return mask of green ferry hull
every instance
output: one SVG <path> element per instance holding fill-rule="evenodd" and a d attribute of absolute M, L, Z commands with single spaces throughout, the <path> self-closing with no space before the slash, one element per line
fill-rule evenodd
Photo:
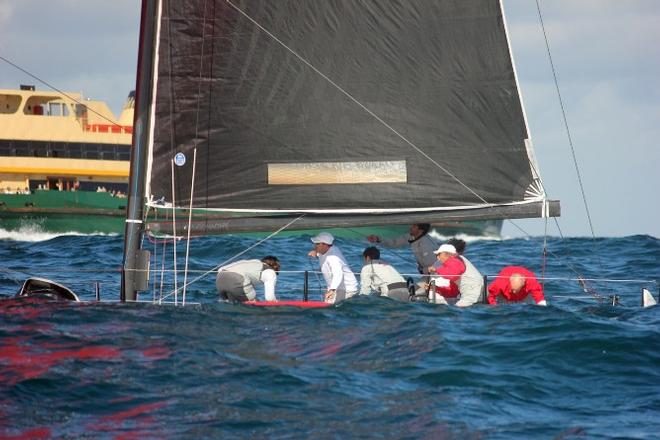
<path fill-rule="evenodd" d="M 10 231 L 18 230 L 33 229 L 45 232 L 63 233 L 74 232 L 90 234 L 95 233 L 123 233 L 127 199 L 115 197 L 109 193 L 101 192 L 76 192 L 39 190 L 29 194 L 0 194 L 0 228 Z"/>

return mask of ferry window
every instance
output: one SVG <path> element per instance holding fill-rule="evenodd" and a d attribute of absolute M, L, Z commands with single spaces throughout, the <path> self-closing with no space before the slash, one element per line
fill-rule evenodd
<path fill-rule="evenodd" d="M 32 148 L 32 143 L 29 141 L 15 141 L 13 142 L 14 150 L 14 154 L 12 155 L 19 156 L 29 156 L 32 154 L 33 146 Z"/>
<path fill-rule="evenodd" d="M 50 147 L 49 143 L 45 142 L 34 142 L 33 141 L 32 146 L 33 155 L 39 157 L 47 157 L 48 155 L 48 151 Z"/>
<path fill-rule="evenodd" d="M 83 104 L 75 104 L 74 109 L 75 107 L 75 114 L 77 118 L 82 118 L 87 117 L 87 107 Z"/>
<path fill-rule="evenodd" d="M 96 144 L 81 144 L 82 149 L 84 153 L 84 157 L 90 159 L 97 159 L 99 158 L 98 147 Z"/>
<path fill-rule="evenodd" d="M 65 148 L 66 144 L 62 144 L 50 143 L 48 149 L 50 158 L 51 157 L 67 157 L 66 154 L 66 150 Z"/>
<path fill-rule="evenodd" d="M 17 112 L 21 102 L 21 97 L 17 95 L 0 95 L 0 113 L 5 114 L 11 114 Z"/>
<path fill-rule="evenodd" d="M 131 149 L 127 148 L 117 147 L 118 153 L 118 160 L 127 161 L 131 160 L 130 159 L 130 150 Z"/>
<path fill-rule="evenodd" d="M 44 115 L 48 110 L 47 105 L 46 107 L 47 98 L 39 96 L 30 96 L 27 100 L 24 106 L 23 114 L 30 115 Z"/>
<path fill-rule="evenodd" d="M 3 141 L 1 141 L 0 144 L 0 155 L 5 156 L 12 156 L 14 151 L 11 144 Z"/>
<path fill-rule="evenodd" d="M 81 144 L 73 143 L 68 145 L 68 157 L 73 158 L 82 158 L 81 148 Z"/>
<path fill-rule="evenodd" d="M 101 148 L 101 159 L 108 160 L 115 160 L 115 149 L 113 145 L 102 145 Z"/>
<path fill-rule="evenodd" d="M 61 103 L 56 103 L 53 102 L 49 103 L 49 115 L 52 116 L 62 116 L 62 107 Z"/>

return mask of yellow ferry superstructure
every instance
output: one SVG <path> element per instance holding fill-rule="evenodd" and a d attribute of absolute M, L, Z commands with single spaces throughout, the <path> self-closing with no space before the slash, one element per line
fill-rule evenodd
<path fill-rule="evenodd" d="M 24 86 L 19 90 L 0 89 L 0 189 L 6 192 L 23 191 L 30 186 L 30 181 L 41 180 L 49 187 L 55 181 L 65 186 L 74 182 L 105 182 L 127 183 L 129 169 L 134 103 L 132 93 L 129 97 L 119 118 L 116 118 L 105 102 L 85 99 L 80 93 L 37 91 L 31 86 Z"/>
<path fill-rule="evenodd" d="M 15 229 L 36 221 L 43 229 L 56 231 L 109 232 L 120 232 L 125 214 L 133 127 L 134 93 L 130 94 L 118 119 L 104 101 L 87 99 L 80 93 L 36 90 L 34 86 L 21 86 L 20 89 L 0 89 L 0 228 Z"/>

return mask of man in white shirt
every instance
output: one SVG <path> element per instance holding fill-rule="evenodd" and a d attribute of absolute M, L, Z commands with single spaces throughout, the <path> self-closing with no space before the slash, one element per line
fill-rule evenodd
<path fill-rule="evenodd" d="M 367 295 L 374 291 L 380 295 L 401 301 L 410 301 L 410 296 L 409 291 L 405 280 L 394 267 L 385 262 L 380 260 L 380 251 L 375 247 L 368 247 L 363 251 L 364 265 L 361 271 L 360 282 L 360 294 Z"/>
<path fill-rule="evenodd" d="M 277 274 L 280 268 L 279 260 L 273 256 L 267 256 L 259 260 L 255 259 L 249 260 L 241 260 L 219 268 L 216 283 L 216 287 L 221 299 L 236 302 L 254 301 L 257 297 L 255 287 L 259 284 L 264 284 L 264 295 L 266 301 L 277 301 L 275 294 L 275 287 L 277 278 Z"/>
<path fill-rule="evenodd" d="M 322 232 L 310 239 L 314 245 L 314 249 L 310 251 L 308 255 L 312 257 L 318 257 L 321 270 L 327 285 L 327 289 L 323 299 L 329 303 L 336 303 L 353 296 L 357 293 L 358 287 L 358 282 L 340 250 L 334 243 L 334 237 L 329 232 Z"/>

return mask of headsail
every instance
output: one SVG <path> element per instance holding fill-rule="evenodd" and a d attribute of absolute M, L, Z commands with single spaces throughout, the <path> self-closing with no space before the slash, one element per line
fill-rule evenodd
<path fill-rule="evenodd" d="M 642 307 L 646 308 L 649 307 L 657 305 L 657 301 L 656 300 L 648 289 L 644 288 L 643 290 L 642 288 Z"/>
<path fill-rule="evenodd" d="M 534 162 L 499 0 L 403 1 L 375 1 L 253 0 L 161 0 L 157 19 L 153 111 L 147 196 L 154 208 L 172 205 L 171 160 L 178 151 L 190 156 L 196 147 L 198 160 L 193 206 L 215 219 L 225 233 L 244 227 L 244 220 L 232 220 L 232 216 L 249 216 L 252 230 L 266 230 L 307 212 L 304 228 L 338 225 L 409 223 L 411 217 L 429 220 L 534 217 L 559 214 L 558 201 L 548 204 Z M 176 169 L 174 199 L 178 208 L 188 209 L 192 168 L 190 162 Z M 204 221 L 201 232 L 211 232 L 213 222 Z"/>

